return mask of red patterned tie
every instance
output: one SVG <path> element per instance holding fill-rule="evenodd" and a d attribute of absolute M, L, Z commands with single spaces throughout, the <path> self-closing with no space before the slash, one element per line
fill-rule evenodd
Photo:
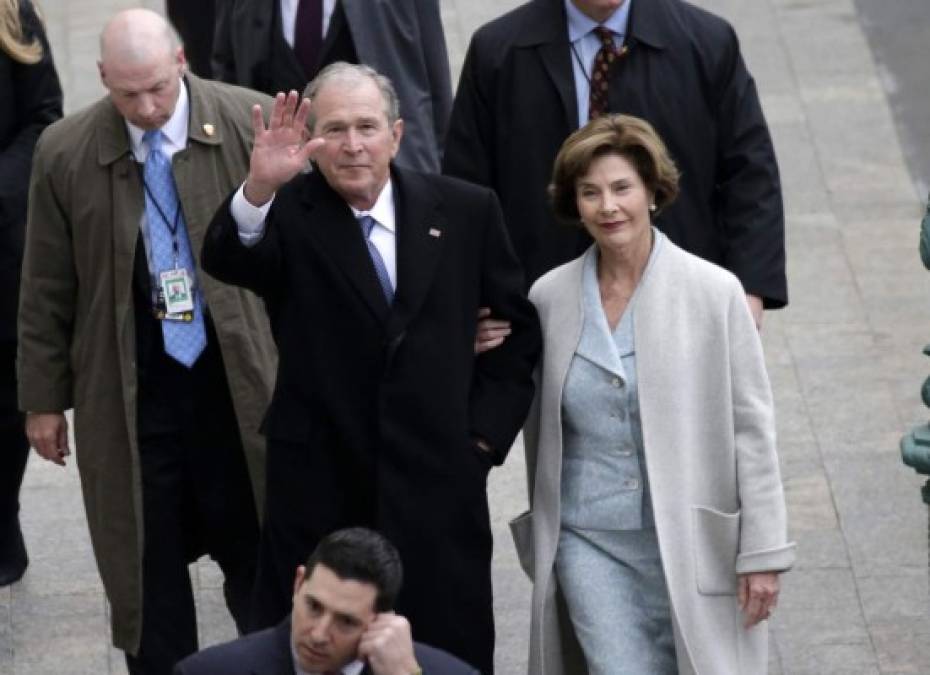
<path fill-rule="evenodd" d="M 596 55 L 592 69 L 592 74 L 590 80 L 589 109 L 589 120 L 594 119 L 608 112 L 608 94 L 609 72 L 612 65 L 620 55 L 615 45 L 612 32 L 603 26 L 599 26 L 593 30 L 603 44 Z"/>

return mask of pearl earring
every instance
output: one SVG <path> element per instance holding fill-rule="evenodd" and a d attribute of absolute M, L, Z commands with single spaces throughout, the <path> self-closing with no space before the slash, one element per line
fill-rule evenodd
<path fill-rule="evenodd" d="M 657 207 L 655 203 L 651 203 L 653 204 L 650 204 L 649 209 L 650 212 L 655 212 Z"/>

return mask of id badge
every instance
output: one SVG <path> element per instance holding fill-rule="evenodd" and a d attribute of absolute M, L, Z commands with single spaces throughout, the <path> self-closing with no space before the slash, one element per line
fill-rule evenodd
<path fill-rule="evenodd" d="M 166 312 L 170 315 L 182 314 L 186 312 L 191 312 L 194 308 L 190 278 L 186 269 L 172 269 L 160 273 L 160 280 L 162 295 L 164 299 Z"/>

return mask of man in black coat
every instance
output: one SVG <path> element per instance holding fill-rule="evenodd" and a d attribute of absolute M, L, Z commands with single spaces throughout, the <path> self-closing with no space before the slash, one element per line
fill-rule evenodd
<path fill-rule="evenodd" d="M 576 256 L 591 242 L 581 229 L 561 227 L 553 218 L 545 193 L 555 156 L 565 138 L 598 111 L 631 114 L 650 121 L 667 144 L 681 172 L 681 195 L 655 223 L 681 247 L 731 270 L 741 280 L 758 325 L 763 308 L 779 308 L 787 303 L 783 209 L 776 158 L 753 80 L 745 67 L 734 30 L 722 19 L 680 0 L 532 0 L 480 28 L 472 38 L 456 95 L 444 157 L 444 173 L 492 187 L 500 197 L 513 244 L 531 282 L 546 271 Z M 609 57 L 604 101 L 591 105 L 590 80 L 597 82 L 597 54 L 602 46 Z M 597 36 L 601 26 L 612 45 Z"/>
<path fill-rule="evenodd" d="M 19 26 L 21 42 L 8 33 L 9 41 L 0 41 L 0 288 L 4 289 L 0 295 L 0 588 L 12 583 L 22 576 L 27 566 L 27 556 L 19 521 L 19 492 L 27 461 L 29 445 L 24 430 L 24 416 L 18 409 L 15 364 L 17 345 L 17 316 L 29 177 L 36 142 L 44 128 L 62 116 L 62 92 L 42 24 L 31 2 L 22 0 L 17 16 L 3 16 L 12 11 L 6 3 L 0 6 L 0 22 L 8 29 Z"/>
<path fill-rule="evenodd" d="M 487 674 L 493 673 L 493 622 L 490 569 L 492 543 L 485 487 L 488 468 L 502 462 L 524 419 L 534 391 L 531 375 L 540 347 L 538 320 L 524 293 L 524 279 L 506 234 L 494 192 L 447 177 L 413 172 L 390 166 L 404 132 L 391 82 L 368 67 L 340 63 L 325 69 L 307 90 L 313 103 L 279 95 L 267 130 L 256 108 L 252 120 L 257 134 L 248 179 L 210 224 L 202 254 L 203 269 L 221 280 L 249 288 L 265 298 L 280 353 L 276 389 L 265 422 L 268 491 L 256 593 L 253 598 L 254 627 L 273 625 L 287 612 L 291 572 L 321 537 L 338 528 L 359 524 L 381 530 L 399 549 L 409 576 L 397 606 L 418 630 L 418 639 L 453 652 Z M 512 332 L 502 346 L 476 357 L 474 343 L 478 307 L 489 307 L 495 317 L 510 321 Z M 312 156 L 317 170 L 297 175 Z M 307 115 L 314 138 L 303 143 Z"/>
<path fill-rule="evenodd" d="M 446 652 L 412 641 L 410 623 L 392 611 L 402 580 L 402 565 L 397 551 L 384 537 L 364 528 L 351 528 L 338 531 L 324 538 L 305 565 L 298 566 L 293 589 L 293 604 L 290 616 L 275 627 L 205 650 L 182 661 L 174 668 L 174 675 L 294 675 L 298 667 L 302 673 L 340 673 L 347 675 L 479 675 L 477 671 Z"/>
<path fill-rule="evenodd" d="M 360 0 L 225 0 L 219 6 L 213 55 L 214 78 L 248 87 L 273 95 L 280 91 L 303 90 L 322 68 L 337 61 L 366 64 L 390 78 L 398 92 L 401 114 L 405 121 L 405 143 L 397 158 L 400 165 L 422 171 L 439 172 L 441 151 L 452 103 L 452 86 L 439 0 L 394 0 L 387 2 Z"/>

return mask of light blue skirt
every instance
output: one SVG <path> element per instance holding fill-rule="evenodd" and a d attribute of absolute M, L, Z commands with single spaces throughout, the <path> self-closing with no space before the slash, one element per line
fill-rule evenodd
<path fill-rule="evenodd" d="M 617 531 L 576 529 L 562 526 L 556 560 L 556 571 L 575 632 L 584 653 L 590 675 L 674 675 L 678 672 L 668 594 L 661 563 L 655 529 Z"/>

